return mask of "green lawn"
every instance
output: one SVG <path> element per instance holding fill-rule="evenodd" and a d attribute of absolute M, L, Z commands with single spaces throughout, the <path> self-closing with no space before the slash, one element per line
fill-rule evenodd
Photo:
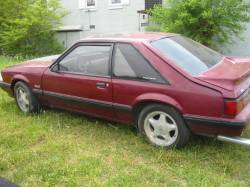
<path fill-rule="evenodd" d="M 0 90 L 0 176 L 8 179 L 22 186 L 141 186 L 235 186 L 250 186 L 250 149 L 242 146 L 219 142 L 209 138 L 193 137 L 189 145 L 183 149 L 179 150 L 163 150 L 152 146 L 146 143 L 141 137 L 137 136 L 135 129 L 119 124 L 115 124 L 66 112 L 54 110 L 47 110 L 43 113 L 39 115 L 23 115 L 17 108 L 13 99 Z M 13 60 L 2 57 L 0 57 L 0 69 L 11 64 L 15 63 Z M 249 129 L 245 136 L 250 137 Z"/>

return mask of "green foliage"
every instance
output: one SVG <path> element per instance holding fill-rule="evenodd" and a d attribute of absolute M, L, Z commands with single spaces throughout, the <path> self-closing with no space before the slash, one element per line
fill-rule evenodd
<path fill-rule="evenodd" d="M 159 25 L 158 30 L 164 32 L 170 32 L 179 33 L 189 37 L 208 46 L 217 48 L 221 44 L 232 42 L 233 36 L 240 37 L 241 32 L 246 29 L 244 23 L 250 22 L 250 4 L 246 3 L 241 0 L 166 0 L 166 7 L 156 6 L 148 12 L 151 14 L 151 21 Z"/>
<path fill-rule="evenodd" d="M 54 38 L 55 30 L 60 24 L 61 18 L 65 15 L 65 11 L 60 7 L 58 0 L 26 0 L 18 1 L 6 0 L 1 3 L 0 12 L 0 52 L 7 55 L 36 56 L 57 53 L 63 49 L 61 45 Z"/>

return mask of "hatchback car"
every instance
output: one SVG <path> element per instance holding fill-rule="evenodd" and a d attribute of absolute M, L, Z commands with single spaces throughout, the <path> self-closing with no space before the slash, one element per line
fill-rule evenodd
<path fill-rule="evenodd" d="M 90 37 L 79 41 L 61 55 L 31 60 L 5 69 L 1 73 L 2 77 L 0 81 L 1 87 L 16 99 L 17 106 L 24 112 L 38 112 L 44 106 L 63 109 L 136 126 L 149 142 L 155 145 L 167 148 L 184 146 L 188 141 L 191 133 L 230 139 L 234 141 L 242 141 L 236 137 L 240 136 L 245 128 L 250 116 L 250 76 L 250 59 L 226 57 L 192 40 L 177 34 L 155 33 L 138 33 L 107 36 Z"/>

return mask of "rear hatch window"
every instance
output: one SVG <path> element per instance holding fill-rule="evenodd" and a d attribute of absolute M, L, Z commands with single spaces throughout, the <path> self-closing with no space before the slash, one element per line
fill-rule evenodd
<path fill-rule="evenodd" d="M 152 42 L 151 45 L 157 49 L 164 55 L 168 58 L 169 58 L 178 66 L 185 71 L 194 76 L 201 74 L 201 73 L 206 71 L 221 61 L 223 57 L 223 55 L 194 41 L 190 39 L 183 36 L 178 35 L 166 38 L 164 38 Z"/>

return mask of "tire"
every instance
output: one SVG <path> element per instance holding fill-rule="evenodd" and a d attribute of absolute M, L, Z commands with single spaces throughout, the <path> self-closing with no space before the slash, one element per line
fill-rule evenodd
<path fill-rule="evenodd" d="M 179 148 L 183 147 L 188 143 L 190 136 L 190 131 L 187 127 L 181 115 L 172 107 L 166 105 L 156 104 L 151 104 L 142 109 L 138 117 L 137 123 L 139 131 L 145 138 L 148 142 L 156 146 L 166 148 Z"/>
<path fill-rule="evenodd" d="M 29 87 L 23 82 L 19 81 L 14 86 L 14 92 L 16 103 L 19 109 L 24 113 L 38 113 L 40 110 L 40 105 L 37 99 L 34 95 Z"/>

